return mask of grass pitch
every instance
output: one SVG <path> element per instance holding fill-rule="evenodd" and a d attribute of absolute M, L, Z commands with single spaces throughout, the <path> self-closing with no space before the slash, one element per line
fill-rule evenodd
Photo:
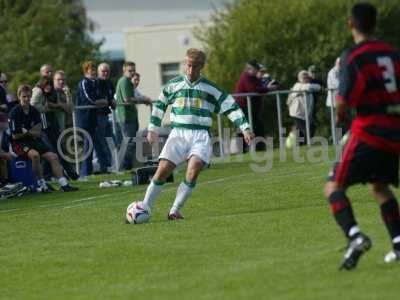
<path fill-rule="evenodd" d="M 98 182 L 108 177 L 94 177 L 89 183 L 80 183 L 80 192 L 64 194 L 60 192 L 44 195 L 36 195 L 0 202 L 0 299 L 325 299 L 397 299 L 399 295 L 398 279 L 400 265 L 384 265 L 383 256 L 390 248 L 389 239 L 380 219 L 378 207 L 364 186 L 351 189 L 350 194 L 360 226 L 373 240 L 373 249 L 362 258 L 357 269 L 351 272 L 338 272 L 338 268 L 345 240 L 334 222 L 321 191 L 331 162 L 312 163 L 276 162 L 279 155 L 275 154 L 274 167 L 267 173 L 256 173 L 251 170 L 249 156 L 242 162 L 218 163 L 202 173 L 192 197 L 183 211 L 185 221 L 167 222 L 166 216 L 184 172 L 178 171 L 174 184 L 166 184 L 164 192 L 158 200 L 150 223 L 142 225 L 124 225 L 123 220 L 124 211 L 130 202 L 142 199 L 146 186 L 99 189 Z"/>

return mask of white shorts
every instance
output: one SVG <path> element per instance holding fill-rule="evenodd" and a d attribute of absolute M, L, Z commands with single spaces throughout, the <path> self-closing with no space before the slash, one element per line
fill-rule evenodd
<path fill-rule="evenodd" d="M 177 166 L 189 159 L 193 155 L 197 157 L 207 164 L 209 165 L 212 151 L 210 136 L 208 130 L 195 130 L 183 128 L 173 128 L 160 154 L 159 159 L 165 159 L 170 161 Z"/>

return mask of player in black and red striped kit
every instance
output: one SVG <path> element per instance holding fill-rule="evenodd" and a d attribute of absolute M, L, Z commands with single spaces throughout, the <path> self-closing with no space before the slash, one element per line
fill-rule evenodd
<path fill-rule="evenodd" d="M 400 261 L 400 222 L 399 205 L 389 185 L 399 186 L 400 122 L 400 53 L 390 45 L 372 37 L 376 24 L 377 12 L 375 7 L 367 3 L 357 3 L 352 9 L 349 24 L 356 45 L 343 53 L 341 60 L 339 92 L 337 99 L 337 122 L 344 121 L 347 107 L 355 108 L 357 113 L 351 128 L 351 135 L 343 151 L 341 159 L 336 165 L 325 188 L 325 193 L 328 198 L 335 220 L 344 232 L 349 242 L 340 268 L 349 270 L 356 267 L 358 260 L 371 246 L 371 240 L 359 230 L 350 202 L 345 192 L 349 186 L 359 183 L 372 183 L 372 193 L 380 205 L 382 217 L 392 240 L 393 248 L 385 257 L 385 262 Z"/>

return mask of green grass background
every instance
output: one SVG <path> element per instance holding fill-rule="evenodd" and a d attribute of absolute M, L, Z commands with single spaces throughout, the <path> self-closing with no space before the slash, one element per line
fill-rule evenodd
<path fill-rule="evenodd" d="M 130 202 L 142 199 L 146 186 L 98 189 L 98 181 L 115 177 L 94 177 L 88 183 L 79 183 L 80 191 L 75 193 L 55 193 L 0 201 L 0 299 L 399 299 L 399 283 L 400 264 L 386 265 L 382 258 L 390 248 L 390 242 L 380 218 L 378 205 L 373 201 L 367 188 L 360 186 L 351 189 L 349 194 L 361 227 L 373 240 L 373 249 L 361 260 L 357 269 L 351 272 L 338 272 L 345 240 L 332 218 L 322 191 L 331 162 L 295 163 L 289 154 L 288 162 L 280 162 L 276 152 L 272 169 L 264 173 L 256 173 L 250 168 L 251 158 L 248 154 L 242 162 L 238 162 L 236 157 L 231 157 L 231 162 L 218 162 L 201 174 L 196 189 L 183 211 L 186 220 L 175 222 L 166 221 L 166 215 L 174 198 L 176 188 L 183 176 L 183 170 L 177 171 L 175 183 L 166 185 L 165 190 L 158 200 L 150 223 L 141 225 L 127 225 L 123 223 L 124 211 Z"/>

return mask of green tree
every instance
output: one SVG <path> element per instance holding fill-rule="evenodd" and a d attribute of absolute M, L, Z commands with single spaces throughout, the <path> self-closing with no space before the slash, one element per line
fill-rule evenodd
<path fill-rule="evenodd" d="M 207 75 L 232 92 L 235 83 L 243 69 L 245 62 L 252 58 L 256 58 L 267 66 L 271 74 L 280 81 L 284 89 L 289 89 L 296 82 L 296 73 L 312 64 L 317 65 L 320 71 L 321 79 L 326 79 L 327 73 L 343 50 L 353 44 L 351 35 L 346 25 L 349 12 L 356 0 L 267 0 L 241 0 L 232 5 L 227 5 L 224 11 L 214 13 L 210 25 L 199 27 L 196 31 L 197 36 L 204 44 L 209 56 L 206 71 Z M 382 1 L 376 0 L 371 2 L 377 5 L 379 12 L 377 36 L 400 47 L 400 24 L 398 20 L 400 19 L 399 0 L 388 0 Z M 270 123 L 267 127 L 271 133 L 272 123 L 276 123 L 275 108 L 271 101 L 267 103 L 265 114 Z M 326 132 L 329 122 L 323 122 L 327 126 L 321 130 Z M 324 115 L 324 111 L 320 110 L 320 119 Z"/>
<path fill-rule="evenodd" d="M 10 87 L 14 89 L 21 83 L 35 84 L 39 77 L 39 69 L 42 64 L 49 63 L 56 69 L 62 69 L 66 71 L 68 81 L 70 86 L 74 89 L 82 75 L 81 64 L 85 59 L 94 59 L 98 57 L 98 50 L 101 42 L 94 42 L 88 34 L 93 30 L 93 23 L 87 19 L 85 9 L 81 0 L 0 0 L 0 41 L 1 49 L 0 70 L 8 74 L 11 80 Z"/>

